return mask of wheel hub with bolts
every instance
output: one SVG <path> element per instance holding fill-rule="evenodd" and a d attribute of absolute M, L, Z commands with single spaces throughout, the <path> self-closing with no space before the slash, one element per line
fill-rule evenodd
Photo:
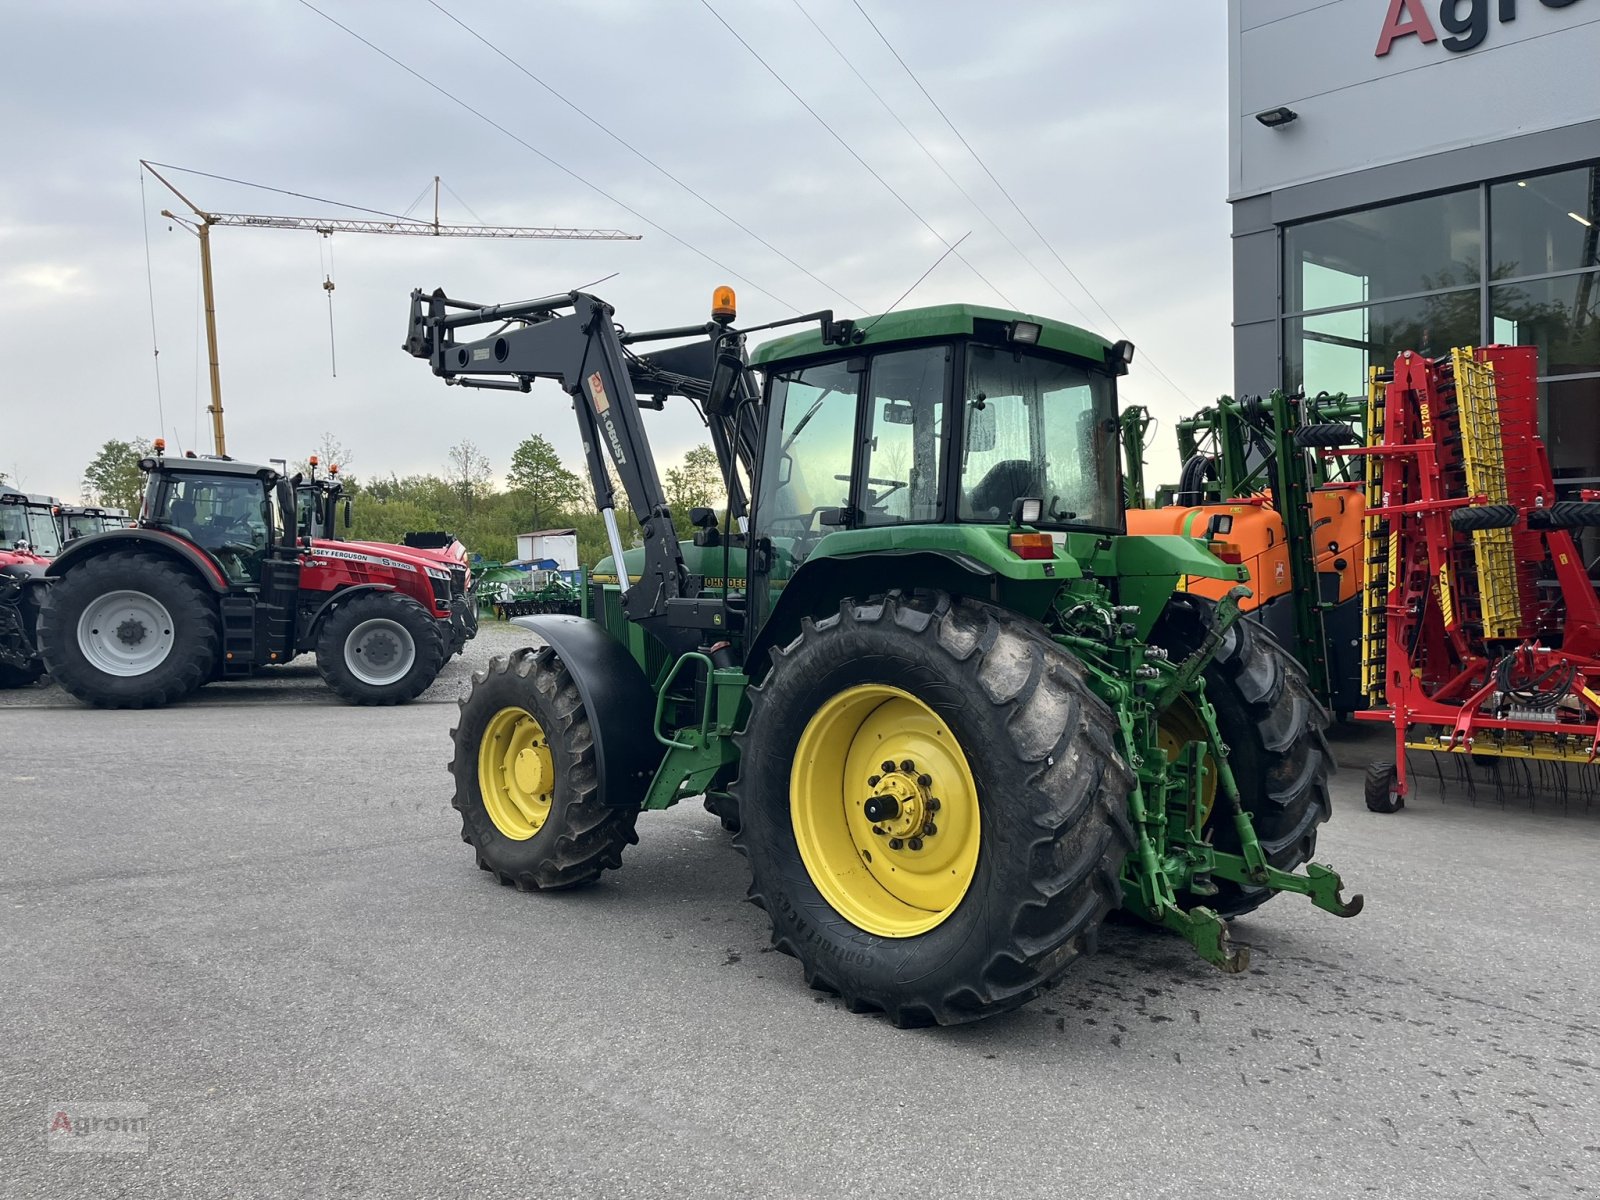
<path fill-rule="evenodd" d="M 106 674 L 122 678 L 138 677 L 156 669 L 167 659 L 175 643 L 174 621 L 167 607 L 154 596 L 139 590 L 119 589 L 97 597 L 85 607 L 77 623 L 77 646 L 91 667 Z"/>
<path fill-rule="evenodd" d="M 908 758 L 897 763 L 888 759 L 881 764 L 881 773 L 870 776 L 866 784 L 870 794 L 863 804 L 863 814 L 873 825 L 874 834 L 888 838 L 888 846 L 896 851 L 904 847 L 914 852 L 923 849 L 926 840 L 938 832 L 933 817 L 941 802 L 932 795 L 933 778 L 918 768 L 914 760 Z"/>
<path fill-rule="evenodd" d="M 350 672 L 363 682 L 375 686 L 385 686 L 401 680 L 416 662 L 417 652 L 415 641 L 403 625 L 386 617 L 376 617 L 360 622 L 348 635 L 344 649 L 344 660 Z"/>
<path fill-rule="evenodd" d="M 490 721 L 479 746 L 479 784 L 485 809 L 496 828 L 506 837 L 518 841 L 527 840 L 540 830 L 549 817 L 555 789 L 555 772 L 549 740 L 541 724 L 525 708 L 509 707 L 500 710 Z"/>

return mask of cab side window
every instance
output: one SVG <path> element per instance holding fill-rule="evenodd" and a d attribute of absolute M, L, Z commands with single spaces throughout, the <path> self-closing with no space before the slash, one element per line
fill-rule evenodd
<path fill-rule="evenodd" d="M 938 521 L 941 514 L 944 492 L 943 471 L 946 391 L 950 352 L 947 347 L 930 347 L 879 355 L 869 364 L 868 416 L 863 455 L 864 470 L 855 501 L 861 525 L 868 526 Z"/>
<path fill-rule="evenodd" d="M 853 460 L 856 409 L 861 376 L 841 362 L 807 368 L 773 382 L 773 411 L 769 419 L 768 450 L 759 500 L 760 522 L 767 535 L 789 547 L 795 561 L 805 558 L 812 544 L 831 529 L 816 522 L 821 510 L 849 505 L 849 482 Z"/>

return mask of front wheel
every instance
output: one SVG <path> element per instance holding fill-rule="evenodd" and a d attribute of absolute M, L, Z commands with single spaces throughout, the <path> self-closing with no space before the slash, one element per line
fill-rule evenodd
<path fill-rule="evenodd" d="M 462 816 L 462 840 L 474 847 L 480 869 L 492 873 L 500 883 L 523 890 L 559 890 L 593 882 L 604 870 L 619 868 L 623 847 L 636 842 L 637 805 L 611 805 L 599 791 L 593 728 L 572 675 L 550 647 L 520 649 L 507 658 L 494 658 L 485 673 L 476 677 L 452 735 L 455 753 L 450 765 L 455 787 L 452 804 Z"/>
<path fill-rule="evenodd" d="M 1125 810 L 1131 776 L 1115 749 L 1115 718 L 1083 682 L 1081 667 L 1036 625 L 990 605 L 933 594 L 844 601 L 838 614 L 812 624 L 778 654 L 764 682 L 752 689 L 734 794 L 741 825 L 734 842 L 750 859 L 752 900 L 769 913 L 774 947 L 798 957 L 811 986 L 839 993 L 853 1011 L 883 1010 L 896 1025 L 951 1024 L 988 1016 L 1024 1004 L 1094 946 L 1099 924 L 1122 899 L 1118 873 L 1133 841 Z"/>
<path fill-rule="evenodd" d="M 107 553 L 74 567 L 44 592 L 38 627 L 40 651 L 50 677 L 77 698 L 100 707 L 139 708 L 162 706 L 190 695 L 213 676 L 221 637 L 213 596 L 184 566 L 153 553 Z"/>
<path fill-rule="evenodd" d="M 446 640 L 440 624 L 413 599 L 395 592 L 362 593 L 339 607 L 324 624 L 316 648 L 318 668 L 325 682 L 348 702 L 365 705 L 389 705 L 412 700 L 432 683 L 446 659 Z"/>

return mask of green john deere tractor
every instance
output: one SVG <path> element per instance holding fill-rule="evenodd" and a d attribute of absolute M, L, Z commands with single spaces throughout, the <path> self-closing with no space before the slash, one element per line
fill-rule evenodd
<path fill-rule="evenodd" d="M 1194 538 L 1124 534 L 1117 389 L 1133 349 L 1052 320 L 959 304 L 850 321 L 819 312 L 784 323 L 810 327 L 746 353 L 747 329 L 735 329 L 732 291 L 719 289 L 707 324 L 623 333 L 602 301 L 580 292 L 487 308 L 415 291 L 407 347 L 450 384 L 528 391 L 535 379 L 556 379 L 572 396 L 612 554 L 591 577 L 590 615 L 517 618 L 539 641 L 491 665 L 462 706 L 452 767 L 463 838 L 498 881 L 527 890 L 570 888 L 619 866 L 641 813 L 701 795 L 731 828 L 751 867 L 750 897 L 770 915 L 774 945 L 799 959 L 808 982 L 903 1025 L 972 1021 L 1026 1003 L 1095 946 L 1098 927 L 1116 907 L 1180 934 L 1223 970 L 1243 970 L 1248 951 L 1229 942 L 1227 921 L 1286 891 L 1344 917 L 1360 911 L 1333 872 L 1310 861 L 1329 806 L 1324 715 L 1296 662 L 1258 626 L 1238 620 L 1237 593 L 1211 604 L 1175 591 L 1186 575 L 1246 582 Z M 727 508 L 692 512 L 693 541 L 679 543 L 639 416 L 677 396 L 700 408 L 723 467 Z M 639 517 L 638 549 L 624 549 L 610 467 Z"/>

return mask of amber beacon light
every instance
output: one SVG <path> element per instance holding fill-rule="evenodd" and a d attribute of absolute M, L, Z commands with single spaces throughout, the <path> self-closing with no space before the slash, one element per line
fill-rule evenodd
<path fill-rule="evenodd" d="M 712 304 L 712 317 L 717 320 L 730 321 L 736 318 L 736 298 L 734 290 L 730 287 L 720 286 L 714 290 Z"/>

